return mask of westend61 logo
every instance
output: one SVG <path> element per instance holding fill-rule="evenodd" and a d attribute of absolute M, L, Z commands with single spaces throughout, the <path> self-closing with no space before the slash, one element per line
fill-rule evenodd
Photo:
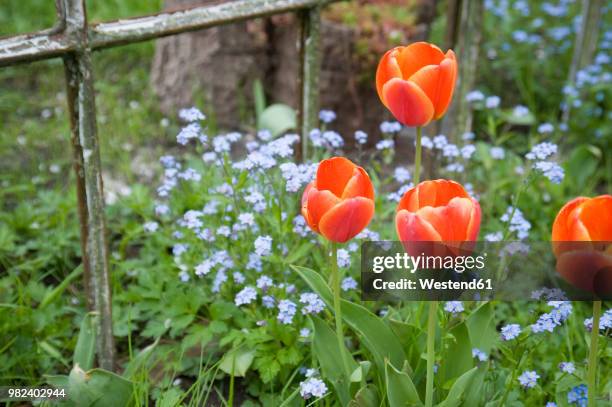
<path fill-rule="evenodd" d="M 532 300 L 538 296 L 534 294 L 547 289 L 559 294 L 559 300 L 590 300 L 594 298 L 609 299 L 612 295 L 611 290 L 589 290 L 587 275 L 592 275 L 591 280 L 598 282 L 597 287 L 607 287 L 611 271 L 601 267 L 600 263 L 583 253 L 592 253 L 592 247 L 573 242 L 567 249 L 571 256 L 568 260 L 563 257 L 555 258 L 551 242 L 447 242 L 411 242 L 383 241 L 363 243 L 361 249 L 361 296 L 363 300 L 390 301 L 464 300 Z M 578 273 L 586 281 L 578 285 L 575 277 Z"/>

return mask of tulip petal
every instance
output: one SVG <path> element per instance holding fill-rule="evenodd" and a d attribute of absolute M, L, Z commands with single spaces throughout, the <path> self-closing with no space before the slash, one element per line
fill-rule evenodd
<path fill-rule="evenodd" d="M 437 207 L 447 205 L 454 197 L 469 198 L 469 194 L 465 190 L 460 184 L 452 180 L 438 179 L 439 180 L 425 181 L 419 184 L 416 191 L 416 199 L 418 203 L 418 209 L 427 206 Z"/>
<path fill-rule="evenodd" d="M 439 207 L 435 208 L 431 206 L 427 206 L 418 210 L 415 214 L 418 218 L 424 221 L 436 231 L 442 241 L 453 241 L 453 232 L 451 223 L 455 223 L 456 219 L 449 218 L 446 207 Z"/>
<path fill-rule="evenodd" d="M 446 53 L 446 58 L 439 65 L 440 70 L 438 86 L 438 90 L 435 98 L 433 101 L 435 111 L 434 115 L 434 119 L 438 119 L 445 114 L 451 102 L 455 87 L 458 68 L 454 52 L 450 50 Z"/>
<path fill-rule="evenodd" d="M 571 224 L 575 223 L 576 217 L 574 211 L 582 205 L 586 201 L 590 198 L 578 197 L 569 202 L 564 205 L 557 215 L 554 221 L 552 231 L 552 241 L 588 240 L 588 234 L 584 229 L 580 228 L 579 231 L 582 236 L 577 235 L 571 228 Z M 575 240 L 573 237 L 582 237 Z"/>
<path fill-rule="evenodd" d="M 416 42 L 403 48 L 397 57 L 398 62 L 404 79 L 408 79 L 423 67 L 429 65 L 439 65 L 444 58 L 444 53 L 435 45 L 425 42 Z"/>
<path fill-rule="evenodd" d="M 419 184 L 416 189 L 415 199 L 417 200 L 419 209 L 428 206 L 434 207 L 438 206 L 437 203 L 437 196 L 439 187 L 444 187 L 444 184 L 434 181 L 424 181 Z"/>
<path fill-rule="evenodd" d="M 469 198 L 469 195 L 460 184 L 452 180 L 438 179 L 439 180 L 423 181 L 418 186 L 412 188 L 406 192 L 400 200 L 397 210 L 404 209 L 415 212 L 421 208 L 427 206 L 437 207 L 447 205 L 450 200 L 456 197 Z"/>
<path fill-rule="evenodd" d="M 581 205 L 579 219 L 587 230 L 591 240 L 596 241 L 605 241 L 612 242 L 612 195 L 603 195 L 586 201 Z"/>
<path fill-rule="evenodd" d="M 319 231 L 319 223 L 321 219 L 325 214 L 328 211 L 333 207 L 340 202 L 340 199 L 331 192 L 327 190 L 320 191 L 315 188 L 312 188 L 309 193 L 307 201 L 307 209 L 309 217 L 309 224 L 315 231 Z"/>
<path fill-rule="evenodd" d="M 320 233 L 329 240 L 340 243 L 344 243 L 352 238 L 362 231 L 370 222 L 374 214 L 374 204 L 373 200 L 362 197 L 357 197 L 344 200 L 329 210 L 320 220 L 319 225 Z"/>
<path fill-rule="evenodd" d="M 344 199 L 356 197 L 360 196 L 365 198 L 374 199 L 374 191 L 372 183 L 368 175 L 364 169 L 360 167 L 355 167 L 354 174 L 347 184 L 342 194 L 341 198 Z"/>
<path fill-rule="evenodd" d="M 470 225 L 477 219 L 473 219 L 474 211 L 474 200 L 470 198 L 461 198 L 457 197 L 450 200 L 450 202 L 445 207 L 445 213 L 451 232 L 448 241 L 454 241 L 475 240 L 468 237 L 469 234 L 474 234 L 474 228 L 476 228 L 476 235 L 479 228 L 479 222 L 475 225 Z"/>
<path fill-rule="evenodd" d="M 396 211 L 405 210 L 411 212 L 415 212 L 419 209 L 418 200 L 418 196 L 416 192 L 416 188 L 414 187 L 406 191 L 399 201 Z"/>
<path fill-rule="evenodd" d="M 435 109 L 434 119 L 440 118 L 446 111 L 450 103 L 454 90 L 457 73 L 457 66 L 453 51 L 449 50 L 447 54 L 450 57 L 445 57 L 439 65 L 428 65 L 422 68 L 411 76 L 409 80 L 415 82 L 424 91 L 431 101 Z"/>
<path fill-rule="evenodd" d="M 442 241 L 442 238 L 430 223 L 426 220 L 421 218 L 417 215 L 406 210 L 400 210 L 396 216 L 396 229 L 399 240 L 403 242 L 422 241 Z"/>
<path fill-rule="evenodd" d="M 476 241 L 479 233 L 481 221 L 481 208 L 478 201 L 472 198 L 471 199 L 473 204 L 471 216 L 468 225 L 465 239 L 468 241 Z"/>
<path fill-rule="evenodd" d="M 393 78 L 402 78 L 402 73 L 396 57 L 403 48 L 404 47 L 396 47 L 386 52 L 381 59 L 378 65 L 376 75 L 376 82 L 377 92 L 383 104 L 387 106 L 383 93 L 383 85 Z"/>
<path fill-rule="evenodd" d="M 423 126 L 429 123 L 433 116 L 434 111 L 432 103 L 424 92 L 415 83 L 396 78 L 387 82 L 383 87 L 383 94 L 389 109 L 398 121 L 407 126 Z"/>
<path fill-rule="evenodd" d="M 301 200 L 301 213 L 309 227 L 315 231 L 316 233 L 317 231 L 316 225 L 313 224 L 310 219 L 310 215 L 308 211 L 307 202 L 310 191 L 314 188 L 314 182 L 310 182 L 306 187 L 303 193 Z"/>
<path fill-rule="evenodd" d="M 301 205 L 303 209 L 306 206 L 308 198 L 309 193 L 312 188 L 314 188 L 314 182 L 315 181 L 311 182 L 305 187 L 301 200 Z"/>
<path fill-rule="evenodd" d="M 474 240 L 468 238 L 469 233 L 473 235 L 473 230 L 469 230 L 473 219 L 474 203 L 473 199 L 456 197 L 451 200 L 447 205 L 438 207 L 426 206 L 418 210 L 415 215 L 428 222 L 436 231 L 440 236 L 443 241 L 452 242 L 458 242 L 468 240 Z M 479 228 L 479 224 L 475 227 Z"/>
<path fill-rule="evenodd" d="M 343 157 L 334 157 L 320 162 L 316 176 L 316 188 L 321 191 L 324 190 L 328 190 L 338 197 L 342 196 L 342 194 L 347 184 L 352 177 L 353 176 L 356 165 L 349 160 Z"/>
<path fill-rule="evenodd" d="M 440 65 L 428 65 L 423 67 L 410 77 L 408 80 L 417 84 L 421 88 L 431 101 L 435 110 L 436 102 L 438 97 L 440 76 Z"/>
<path fill-rule="evenodd" d="M 469 198 L 469 194 L 465 190 L 462 185 L 452 180 L 439 179 L 431 182 L 435 185 L 436 190 L 435 197 L 435 202 L 434 206 L 443 206 L 448 204 L 452 199 L 457 197 L 464 198 Z"/>

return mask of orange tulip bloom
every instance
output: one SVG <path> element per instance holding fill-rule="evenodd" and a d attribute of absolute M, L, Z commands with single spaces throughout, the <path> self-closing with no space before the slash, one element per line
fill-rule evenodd
<path fill-rule="evenodd" d="M 335 242 L 343 243 L 349 240 L 362 231 L 370 222 L 374 214 L 374 191 L 372 183 L 366 171 L 349 160 L 343 157 L 334 157 L 320 162 L 315 180 L 306 187 L 302 197 L 302 214 L 312 230 Z"/>
<path fill-rule="evenodd" d="M 424 181 L 407 191 L 401 199 L 397 208 L 396 219 L 396 228 L 399 239 L 403 242 L 435 241 L 452 242 L 471 242 L 476 240 L 479 232 L 481 217 L 481 211 L 479 203 L 467 193 L 463 187 L 455 181 L 439 179 L 431 181 Z"/>
<path fill-rule="evenodd" d="M 603 195 L 593 198 L 579 197 L 567 203 L 559 212 L 555 219 L 552 230 L 553 250 L 557 260 L 557 270 L 566 281 L 581 289 L 601 295 L 609 295 L 612 291 L 612 195 Z"/>
<path fill-rule="evenodd" d="M 417 42 L 404 47 L 400 46 L 387 51 L 380 61 L 376 72 L 376 83 L 378 94 L 384 105 L 388 108 L 398 121 L 407 126 L 425 126 L 433 119 L 438 119 L 444 115 L 450 103 L 453 93 L 457 76 L 457 64 L 454 52 L 450 50 L 445 54 L 435 45 L 424 42 Z"/>

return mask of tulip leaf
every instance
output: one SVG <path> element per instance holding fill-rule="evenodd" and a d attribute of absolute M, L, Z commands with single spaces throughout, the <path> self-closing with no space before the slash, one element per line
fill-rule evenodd
<path fill-rule="evenodd" d="M 360 363 L 359 361 L 359 366 L 353 371 L 350 377 L 350 381 L 353 382 L 359 382 L 364 381 L 371 367 L 371 362 L 367 361 L 361 361 Z"/>
<path fill-rule="evenodd" d="M 258 130 L 269 130 L 273 137 L 276 137 L 284 133 L 297 127 L 296 114 L 294 109 L 287 105 L 281 104 L 272 104 L 265 109 L 258 118 Z"/>
<path fill-rule="evenodd" d="M 472 311 L 470 315 L 467 317 L 466 322 L 471 342 L 472 348 L 477 348 L 483 352 L 488 353 L 498 340 L 498 334 L 495 328 L 495 324 L 492 306 L 489 302 L 485 302 Z"/>
<path fill-rule="evenodd" d="M 404 351 L 399 340 L 388 325 L 379 318 L 364 307 L 360 305 L 343 300 L 342 305 L 343 318 L 353 329 L 359 333 L 362 338 L 364 344 L 373 355 L 376 363 L 382 373 L 384 369 L 384 362 L 385 358 L 389 359 L 392 363 L 399 365 L 404 365 L 406 358 Z"/>
<path fill-rule="evenodd" d="M 380 371 L 383 372 L 385 368 L 385 359 L 389 359 L 392 364 L 399 366 L 403 366 L 406 360 L 405 353 L 399 340 L 388 325 L 379 318 L 364 307 L 344 300 L 341 303 L 343 318 L 348 325 L 359 334 L 364 344 L 372 354 Z M 321 297 L 328 307 L 333 308 L 332 294 L 324 279 L 317 273 L 313 270 L 304 267 L 296 266 L 291 266 L 306 282 L 310 287 L 314 291 Z"/>
<path fill-rule="evenodd" d="M 423 406 L 415 386 L 410 377 L 407 373 L 397 370 L 387 361 L 385 368 L 385 380 L 388 400 L 391 407 L 410 406 Z"/>
<path fill-rule="evenodd" d="M 367 385 L 358 390 L 354 398 L 348 405 L 348 407 L 376 407 L 380 406 L 380 398 L 377 390 L 375 386 L 371 385 Z"/>
<path fill-rule="evenodd" d="M 422 349 L 425 349 L 426 343 L 426 332 L 421 327 L 401 321 L 393 319 L 388 319 L 389 323 L 396 336 L 400 341 L 405 351 L 406 356 L 409 363 L 414 369 L 421 360 Z"/>
<path fill-rule="evenodd" d="M 81 323 L 79 334 L 73 357 L 73 363 L 79 365 L 82 369 L 87 370 L 92 369 L 95 354 L 96 334 L 96 322 L 97 318 L 96 313 L 91 312 L 85 315 Z"/>
<path fill-rule="evenodd" d="M 450 390 L 448 394 L 446 399 L 437 406 L 440 407 L 456 407 L 466 405 L 464 402 L 465 397 L 464 396 L 465 390 L 470 387 L 470 393 L 475 393 L 478 389 L 471 387 L 472 382 L 478 372 L 478 368 L 474 367 L 463 374 L 455 381 Z"/>
<path fill-rule="evenodd" d="M 75 365 L 71 371 L 68 378 L 68 388 L 67 393 L 73 402 L 79 406 L 95 407 L 114 406 L 123 406 L 127 405 L 132 397 L 133 389 L 133 384 L 129 381 L 111 372 L 101 369 L 95 369 L 85 372 L 79 365 Z"/>
<path fill-rule="evenodd" d="M 346 348 L 339 349 L 338 341 L 335 333 L 322 319 L 312 315 L 311 319 L 313 323 L 314 330 L 313 341 L 313 350 L 321 366 L 324 377 L 332 382 L 342 405 L 347 405 L 351 398 L 350 391 L 350 381 L 347 372 L 345 372 L 344 363 L 341 357 L 345 357 L 351 372 L 359 367 L 358 366 Z"/>
<path fill-rule="evenodd" d="M 450 329 L 449 334 L 453 337 L 448 345 L 446 352 L 445 359 L 448 363 L 445 363 L 443 370 L 444 377 L 443 375 L 444 384 L 460 376 L 467 371 L 473 368 L 472 347 L 468 330 L 464 322 L 462 322 Z"/>

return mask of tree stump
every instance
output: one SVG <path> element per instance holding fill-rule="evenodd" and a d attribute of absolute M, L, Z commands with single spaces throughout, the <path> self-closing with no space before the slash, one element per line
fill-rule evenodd
<path fill-rule="evenodd" d="M 196 103 L 210 114 L 214 112 L 213 117 L 217 125 L 222 128 L 236 128 L 252 110 L 246 110 L 252 97 L 253 81 L 264 76 L 267 64 L 265 31 L 261 20 L 252 20 L 168 37 L 157 40 L 151 75 L 151 84 L 159 99 L 161 111 L 169 115 L 175 115 L 178 109 L 191 106 Z M 217 2 L 213 0 L 165 0 L 164 10 L 174 10 Z"/>
<path fill-rule="evenodd" d="M 363 128 L 365 123 L 373 124 L 363 130 L 373 130 L 384 116 L 384 107 L 380 104 L 374 87 L 363 83 L 359 83 L 358 76 L 360 72 L 354 50 L 357 34 L 355 29 L 334 22 L 322 21 L 321 30 L 321 44 L 320 103 L 321 109 L 329 109 L 337 112 L 337 120 L 332 127 L 339 130 L 346 137 L 359 128 Z M 296 77 L 299 67 L 298 53 L 295 45 L 298 38 L 297 22 L 295 18 L 287 16 L 282 19 L 275 19 L 271 45 L 272 75 L 268 78 L 267 85 L 271 100 L 290 105 L 295 107 L 298 88 Z"/>

